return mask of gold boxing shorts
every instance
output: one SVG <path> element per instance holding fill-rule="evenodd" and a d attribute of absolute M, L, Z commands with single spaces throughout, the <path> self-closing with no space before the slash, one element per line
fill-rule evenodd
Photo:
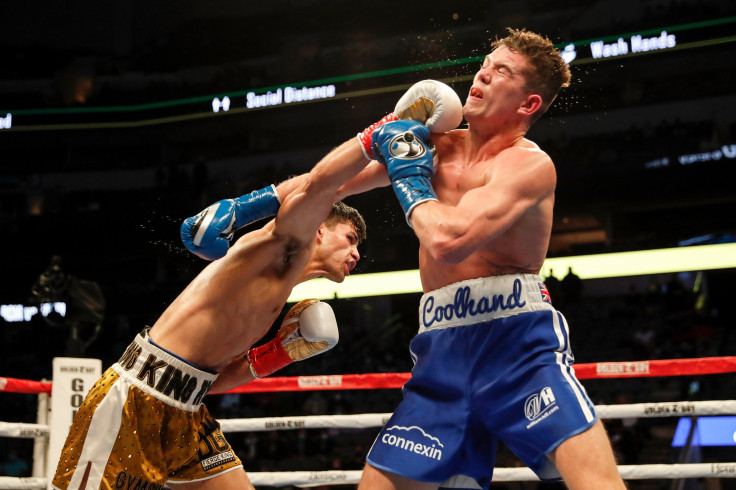
<path fill-rule="evenodd" d="M 145 331 L 136 337 L 118 362 L 112 365 L 92 387 L 74 419 L 64 446 L 53 481 L 53 488 L 60 490 L 137 488 L 149 490 L 162 489 L 167 481 L 182 482 L 208 479 L 243 466 L 222 434 L 219 424 L 209 413 L 202 400 L 218 375 L 200 370 L 151 343 Z"/>

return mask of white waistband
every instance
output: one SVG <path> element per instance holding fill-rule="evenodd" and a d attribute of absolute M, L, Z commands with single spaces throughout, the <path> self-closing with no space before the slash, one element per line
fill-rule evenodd
<path fill-rule="evenodd" d="M 185 411 L 197 411 L 200 406 L 205 395 L 217 378 L 217 374 L 202 371 L 149 342 L 143 335 L 138 334 L 119 361 L 111 367 L 122 377 L 143 391 L 167 404 Z"/>
<path fill-rule="evenodd" d="M 473 279 L 452 284 L 427 293 L 422 296 L 419 309 L 419 334 L 428 330 L 470 325 L 527 312 L 553 309 L 547 289 L 539 275 L 525 274 L 514 274 Z"/>

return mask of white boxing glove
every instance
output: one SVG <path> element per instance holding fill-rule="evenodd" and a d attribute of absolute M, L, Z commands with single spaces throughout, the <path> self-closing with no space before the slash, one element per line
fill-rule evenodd
<path fill-rule="evenodd" d="M 399 119 L 410 119 L 425 124 L 432 133 L 443 133 L 457 128 L 462 121 L 462 103 L 459 97 L 453 89 L 444 83 L 434 80 L 424 80 L 413 85 L 399 100 L 394 111 Z"/>
<path fill-rule="evenodd" d="M 399 100 L 394 111 L 373 124 L 357 135 L 365 156 L 370 160 L 376 159 L 371 147 L 372 135 L 375 130 L 385 123 L 401 119 L 411 119 L 424 124 L 434 133 L 443 133 L 458 127 L 462 121 L 462 102 L 452 88 L 441 82 L 434 80 L 424 80 L 413 85 Z"/>
<path fill-rule="evenodd" d="M 289 310 L 276 337 L 271 341 L 258 347 L 250 349 L 247 354 L 251 372 L 256 379 L 267 376 L 295 361 L 299 361 L 327 351 L 336 345 L 339 339 L 339 333 L 333 310 L 328 304 L 314 299 L 307 299 L 298 303 Z"/>

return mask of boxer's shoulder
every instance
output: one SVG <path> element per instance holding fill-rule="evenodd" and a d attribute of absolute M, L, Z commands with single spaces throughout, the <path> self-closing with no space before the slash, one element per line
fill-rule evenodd
<path fill-rule="evenodd" d="M 468 129 L 457 129 L 443 133 L 432 133 L 431 136 L 432 142 L 434 143 L 440 158 L 448 154 L 455 153 L 461 150 L 460 143 L 464 142 L 468 134 Z"/>

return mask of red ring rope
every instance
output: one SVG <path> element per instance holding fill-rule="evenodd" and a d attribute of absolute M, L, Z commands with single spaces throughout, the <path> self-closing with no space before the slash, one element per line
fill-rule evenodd
<path fill-rule="evenodd" d="M 588 363 L 574 365 L 578 379 L 597 379 L 718 374 L 736 372 L 736 356 L 685 359 Z M 282 377 L 271 377 L 258 379 L 234 389 L 225 393 L 246 393 L 292 391 L 336 390 L 361 389 L 398 389 L 410 378 L 410 373 L 374 373 L 372 374 L 358 374 Z M 29 393 L 51 393 L 51 383 L 0 377 L 0 392 Z"/>

